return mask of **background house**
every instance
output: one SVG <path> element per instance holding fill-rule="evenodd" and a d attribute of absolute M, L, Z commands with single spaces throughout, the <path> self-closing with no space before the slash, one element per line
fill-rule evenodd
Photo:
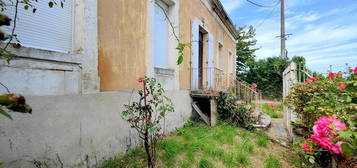
<path fill-rule="evenodd" d="M 18 56 L 7 65 L 3 59 L 0 63 L 0 81 L 9 87 L 11 92 L 23 94 L 34 109 L 32 114 L 13 114 L 13 121 L 4 118 L 0 118 L 0 160 L 10 166 L 23 165 L 32 167 L 36 163 L 45 163 L 51 167 L 85 167 L 95 165 L 103 159 L 128 150 L 138 144 L 136 134 L 120 116 L 123 106 L 132 98 L 136 98 L 132 91 L 139 88 L 136 78 L 146 76 L 156 77 L 163 85 L 175 106 L 175 112 L 167 117 L 165 128 L 169 131 L 181 126 L 192 114 L 190 94 L 192 90 L 206 90 L 215 91 L 228 89 L 230 81 L 236 79 L 230 77 L 235 71 L 235 43 L 237 35 L 233 26 L 218 0 L 101 0 L 74 0 L 66 2 L 64 8 L 48 9 L 46 2 L 39 2 L 37 14 L 26 11 L 20 11 L 17 33 L 23 47 L 19 49 L 12 49 Z M 181 41 L 185 43 L 191 42 L 193 47 L 185 49 L 184 63 L 178 67 L 176 63 L 178 55 L 176 48 L 177 44 L 162 9 L 166 11 Z M 194 71 L 199 68 L 203 71 Z M 0 90 L 3 94 L 6 90 Z M 7 11 L 10 15 L 12 10 Z"/>

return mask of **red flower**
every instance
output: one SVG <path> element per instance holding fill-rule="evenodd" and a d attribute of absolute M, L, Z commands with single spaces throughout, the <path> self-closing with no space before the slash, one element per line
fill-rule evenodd
<path fill-rule="evenodd" d="M 329 72 L 328 75 L 330 78 L 334 78 L 335 76 L 335 74 L 331 72 Z"/>
<path fill-rule="evenodd" d="M 256 87 L 257 89 L 257 84 L 255 83 L 254 83 L 250 86 L 255 89 Z"/>
<path fill-rule="evenodd" d="M 309 140 L 310 141 L 312 140 L 308 139 L 306 140 L 305 139 L 303 146 L 302 144 L 302 149 L 307 152 L 312 152 L 313 150 L 312 146 L 308 143 L 306 142 Z"/>
<path fill-rule="evenodd" d="M 277 105 L 272 103 L 270 104 L 269 105 L 270 108 L 275 108 L 276 106 Z"/>
<path fill-rule="evenodd" d="M 346 85 L 344 84 L 340 84 L 340 85 L 336 87 L 341 90 L 342 90 L 346 89 Z"/>
<path fill-rule="evenodd" d="M 356 66 L 353 71 L 355 75 L 356 74 L 357 76 L 357 66 Z"/>
<path fill-rule="evenodd" d="M 137 77 L 137 81 L 140 83 L 143 83 L 144 82 L 144 78 L 140 77 L 138 79 Z"/>
<path fill-rule="evenodd" d="M 148 118 L 147 121 L 147 123 L 152 123 L 152 122 L 151 118 Z"/>
<path fill-rule="evenodd" d="M 314 123 L 313 130 L 313 134 L 311 137 L 311 141 L 323 148 L 328 150 L 336 154 L 342 154 L 341 145 L 343 142 L 340 141 L 336 143 L 334 143 L 332 139 L 336 137 L 338 133 L 338 131 L 344 130 L 346 129 L 346 125 L 341 121 L 335 117 L 333 116 L 323 116 L 319 118 L 319 120 Z M 306 145 L 305 148 L 307 148 Z"/>
<path fill-rule="evenodd" d="M 313 81 L 317 80 L 315 77 L 311 77 L 306 80 L 306 84 L 309 84 Z"/>

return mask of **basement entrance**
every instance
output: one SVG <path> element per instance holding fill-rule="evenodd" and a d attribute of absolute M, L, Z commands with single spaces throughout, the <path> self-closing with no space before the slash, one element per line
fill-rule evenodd
<path fill-rule="evenodd" d="M 202 95 L 196 95 L 191 93 L 192 100 L 192 105 L 193 111 L 196 117 L 204 121 L 207 125 L 214 126 L 216 125 L 217 115 L 216 99 L 214 96 Z"/>

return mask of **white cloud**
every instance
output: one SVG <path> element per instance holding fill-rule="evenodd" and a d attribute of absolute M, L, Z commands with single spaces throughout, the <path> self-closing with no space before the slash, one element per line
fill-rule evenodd
<path fill-rule="evenodd" d="M 241 7 L 244 1 L 245 0 L 221 0 L 221 2 L 225 9 L 227 13 L 230 13 Z"/>
<path fill-rule="evenodd" d="M 297 12 L 295 11 L 294 15 L 287 16 L 286 21 L 286 33 L 291 33 L 293 34 L 286 42 L 290 58 L 295 55 L 302 55 L 307 59 L 308 65 L 312 70 L 323 72 L 326 71 L 330 64 L 334 65 L 334 67 L 344 67 L 346 62 L 357 64 L 357 34 L 355 33 L 357 29 L 357 23 L 352 21 L 357 17 L 357 7 L 346 7 L 346 9 L 341 8 L 338 13 L 334 10 L 328 11 L 323 13 L 319 13 L 314 11 L 306 12 L 307 11 Z M 257 28 L 256 37 L 258 41 L 257 46 L 262 48 L 255 53 L 260 59 L 272 56 L 276 56 L 280 55 L 280 39 L 275 37 L 280 35 L 280 19 L 278 15 L 265 21 L 264 24 Z M 250 23 L 259 23 L 259 20 L 255 20 Z"/>

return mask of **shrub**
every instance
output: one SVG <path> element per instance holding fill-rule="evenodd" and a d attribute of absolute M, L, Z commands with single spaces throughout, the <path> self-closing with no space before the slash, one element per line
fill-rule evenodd
<path fill-rule="evenodd" d="M 312 128 L 315 122 L 322 116 L 334 116 L 346 123 L 347 123 L 349 127 L 356 127 L 357 121 L 357 74 L 348 74 L 343 77 L 342 74 L 331 74 L 327 77 L 320 75 L 315 78 L 310 78 L 304 83 L 295 85 L 292 89 L 292 91 L 286 100 L 286 104 L 294 110 L 298 116 L 302 125 L 309 130 L 305 133 L 305 137 L 309 136 L 312 132 Z"/>
<path fill-rule="evenodd" d="M 252 113 L 254 109 L 253 108 L 243 104 L 237 104 L 238 100 L 236 96 L 234 94 L 230 93 L 220 92 L 218 97 L 217 98 L 217 107 L 218 115 L 219 119 L 229 124 L 239 126 L 250 129 L 251 127 L 251 113 Z"/>
<path fill-rule="evenodd" d="M 136 130 L 140 138 L 143 142 L 146 153 L 148 167 L 153 168 L 155 167 L 156 155 L 156 145 L 157 141 L 163 134 L 163 128 L 161 125 L 162 121 L 165 117 L 168 112 L 173 112 L 174 108 L 172 103 L 170 99 L 164 95 L 164 90 L 161 86 L 161 84 L 157 82 L 155 78 L 150 78 L 147 77 L 143 78 L 137 78 L 138 82 L 142 84 L 142 90 L 138 91 L 139 96 L 139 100 L 131 102 L 128 104 L 124 105 L 125 109 L 122 113 L 122 118 L 128 122 L 129 122 L 130 126 Z"/>
<path fill-rule="evenodd" d="M 357 122 L 357 66 L 355 70 L 345 74 L 329 72 L 327 77 L 320 75 L 307 79 L 305 83 L 294 86 L 291 93 L 288 97 L 286 102 L 297 114 L 299 118 L 298 125 L 306 130 L 302 135 L 307 138 L 301 146 L 305 154 L 304 158 L 313 164 L 317 163 L 321 166 L 326 164 L 327 157 L 331 157 L 338 162 L 339 167 L 352 167 L 356 164 L 357 148 L 357 134 L 356 130 Z"/>

